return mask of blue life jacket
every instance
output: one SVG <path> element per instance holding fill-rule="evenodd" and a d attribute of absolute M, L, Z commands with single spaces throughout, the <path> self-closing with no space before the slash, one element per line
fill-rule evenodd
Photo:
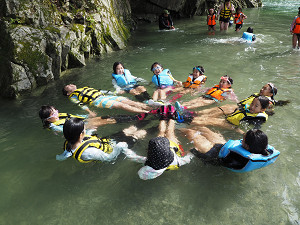
<path fill-rule="evenodd" d="M 237 169 L 227 168 L 235 172 L 246 172 L 261 168 L 269 165 L 270 164 L 275 162 L 280 153 L 281 152 L 277 151 L 273 146 L 268 145 L 267 150 L 269 154 L 269 155 L 266 156 L 261 154 L 257 154 L 251 153 L 242 147 L 242 140 L 229 140 L 222 148 L 219 153 L 219 158 L 224 159 L 228 154 L 233 152 L 241 156 L 247 160 L 249 160 L 248 161 L 244 167 L 240 169 Z"/>
<path fill-rule="evenodd" d="M 256 39 L 255 34 L 247 32 L 244 32 L 242 36 L 242 39 L 244 39 L 248 42 L 252 42 L 253 41 Z"/>
<path fill-rule="evenodd" d="M 172 76 L 170 71 L 168 70 L 170 69 L 165 69 L 158 75 L 154 75 L 153 74 L 152 81 L 156 86 L 161 88 L 162 87 L 173 86 L 173 81 L 171 77 L 169 76 Z"/>
<path fill-rule="evenodd" d="M 137 82 L 134 77 L 133 77 L 128 69 L 124 69 L 124 74 L 115 74 L 113 73 L 112 75 L 113 77 L 116 81 L 118 86 L 123 87 L 127 86 L 128 85 L 133 85 L 137 84 Z"/>

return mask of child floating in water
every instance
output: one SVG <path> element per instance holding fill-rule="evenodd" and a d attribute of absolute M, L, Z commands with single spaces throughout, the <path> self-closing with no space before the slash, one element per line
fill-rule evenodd
<path fill-rule="evenodd" d="M 188 129 L 181 129 L 186 135 L 189 140 L 194 142 L 195 148 L 190 151 L 206 163 L 223 166 L 235 172 L 247 172 L 267 166 L 272 163 L 274 163 L 279 156 L 280 152 L 276 150 L 272 146 L 268 145 L 268 136 L 260 130 L 253 129 L 244 134 L 243 140 L 229 140 L 227 143 L 221 135 L 212 131 L 205 127 L 200 127 L 196 130 Z"/>
<path fill-rule="evenodd" d="M 64 123 L 63 130 L 64 136 L 66 140 L 64 144 L 64 152 L 61 154 L 56 156 L 56 160 L 62 161 L 72 156 L 75 159 L 82 163 L 86 163 L 94 161 L 107 161 L 109 162 L 115 160 L 117 157 L 123 150 L 128 148 L 128 144 L 123 141 L 127 141 L 136 142 L 131 139 L 141 138 L 145 136 L 145 131 L 141 130 L 132 132 L 128 135 L 125 134 L 126 132 L 123 133 L 123 137 L 119 136 L 120 140 L 116 140 L 108 138 L 99 138 L 95 136 L 87 135 L 84 127 L 84 123 L 81 119 L 77 118 L 71 118 Z"/>
<path fill-rule="evenodd" d="M 62 132 L 63 130 L 63 126 L 66 120 L 72 118 L 79 118 L 83 120 L 86 120 L 88 117 L 88 115 L 74 115 L 66 113 L 59 113 L 57 109 L 53 106 L 48 105 L 44 105 L 43 107 L 42 105 L 39 111 L 39 117 L 41 118 L 43 125 L 43 127 L 54 131 L 55 132 Z"/>
<path fill-rule="evenodd" d="M 169 92 L 178 92 L 177 94 L 173 96 L 171 100 L 169 100 L 170 103 L 175 101 L 180 98 L 185 94 L 190 93 L 197 89 L 199 90 L 200 87 L 206 82 L 207 78 L 204 74 L 205 71 L 203 67 L 201 66 L 197 66 L 193 68 L 193 73 L 189 75 L 186 81 L 187 82 L 183 82 L 183 87 L 178 87 L 174 89 L 171 89 L 173 90 Z"/>
<path fill-rule="evenodd" d="M 246 15 L 242 13 L 242 8 L 238 7 L 237 7 L 235 15 L 234 23 L 236 24 L 236 28 L 235 30 L 236 32 L 240 31 L 243 25 L 243 20 L 248 18 L 247 17 Z"/>
<path fill-rule="evenodd" d="M 171 73 L 169 69 L 163 69 L 163 67 L 160 63 L 156 62 L 152 64 L 151 69 L 151 70 L 154 74 L 152 77 L 152 81 L 155 85 L 157 89 L 154 92 L 152 97 L 153 101 L 157 101 L 160 100 L 164 101 L 166 98 L 167 97 L 166 94 L 168 91 L 172 90 L 172 87 L 177 86 L 182 86 L 182 82 L 179 81 L 174 78 Z"/>
<path fill-rule="evenodd" d="M 142 116 L 147 116 L 142 114 L 138 115 L 118 115 L 110 116 L 94 117 L 90 115 L 76 115 L 65 113 L 59 113 L 57 109 L 53 106 L 47 105 L 45 105 L 40 107 L 39 113 L 39 117 L 41 118 L 43 125 L 43 127 L 52 130 L 57 133 L 59 132 L 63 132 L 63 126 L 68 119 L 73 118 L 78 118 L 84 120 L 85 124 L 89 129 L 87 131 L 88 134 L 92 134 L 95 130 L 97 127 L 105 125 L 118 123 L 125 122 L 137 121 L 143 119 Z"/>
<path fill-rule="evenodd" d="M 187 102 L 183 102 L 181 106 L 179 102 L 176 102 L 175 106 L 179 113 L 182 113 L 184 109 L 191 109 L 200 107 L 212 104 L 216 102 L 220 102 L 223 101 L 228 98 L 236 101 L 238 99 L 237 98 L 232 88 L 233 80 L 232 78 L 226 75 L 222 76 L 218 85 L 216 85 L 208 90 L 204 95 L 200 97 Z"/>
<path fill-rule="evenodd" d="M 259 92 L 260 93 L 255 93 L 251 95 L 247 98 L 237 103 L 238 107 L 238 109 L 243 110 L 248 110 L 250 106 L 255 97 L 262 96 L 266 96 L 269 100 L 269 106 L 266 110 L 267 115 L 273 115 L 274 113 L 274 106 L 282 106 L 287 104 L 291 101 L 287 100 L 280 100 L 276 101 L 274 98 L 277 93 L 277 89 L 274 85 L 273 83 L 268 83 L 262 87 Z M 210 115 L 213 117 L 220 116 L 224 114 L 230 114 L 235 110 L 237 109 L 236 105 L 224 105 L 221 107 L 222 111 L 217 107 L 212 108 L 199 111 L 197 113 L 198 116 L 203 115 Z"/>
<path fill-rule="evenodd" d="M 145 113 L 152 108 L 143 103 L 133 101 L 121 96 L 108 95 L 104 92 L 89 87 L 77 88 L 77 86 L 73 84 L 68 84 L 63 89 L 63 95 L 68 96 L 69 99 L 76 104 L 78 104 L 82 109 L 88 111 L 90 114 L 91 112 L 87 106 L 88 105 L 93 105 L 99 108 L 116 108 L 125 110 L 130 112 L 141 113 Z"/>
<path fill-rule="evenodd" d="M 249 124 L 253 124 L 256 128 L 260 128 L 261 124 L 265 122 L 268 118 L 268 116 L 265 112 L 269 105 L 269 99 L 264 96 L 259 96 L 255 97 L 250 106 L 249 109 L 237 109 L 232 113 L 228 115 L 225 114 L 225 118 L 219 118 L 220 112 L 205 114 L 202 113 L 195 117 L 194 118 L 191 123 L 192 125 L 205 126 L 217 126 L 229 129 L 237 128 L 231 125 L 239 126 L 242 121 L 248 122 Z M 223 110 L 223 106 L 214 109 L 220 110 L 224 113 L 227 110 Z M 239 129 L 236 131 L 241 132 Z M 211 109 L 208 110 L 212 111 Z"/>
<path fill-rule="evenodd" d="M 213 8 L 212 8 L 210 9 L 209 10 L 209 14 L 207 16 L 208 33 L 210 35 L 214 35 L 216 30 L 215 28 L 216 26 L 216 17 L 215 12 Z"/>
<path fill-rule="evenodd" d="M 113 72 L 112 76 L 113 78 L 112 83 L 115 88 L 117 92 L 117 93 L 122 94 L 125 92 L 135 96 L 136 99 L 141 102 L 145 101 L 150 99 L 150 96 L 144 86 L 138 84 L 140 80 L 141 81 L 145 81 L 141 78 L 138 78 L 134 76 L 132 76 L 129 70 L 125 69 L 124 65 L 120 62 L 115 62 L 113 66 Z"/>
<path fill-rule="evenodd" d="M 197 66 L 193 68 L 193 73 L 189 75 L 186 82 L 183 82 L 183 86 L 186 88 L 198 88 L 203 84 L 204 84 L 207 78 L 204 74 L 205 71 L 203 67 L 201 66 Z"/>
<path fill-rule="evenodd" d="M 248 27 L 247 31 L 243 33 L 242 38 L 243 39 L 247 41 L 248 42 L 252 42 L 256 40 L 256 37 L 254 33 L 253 35 L 253 28 L 249 27 Z"/>
<path fill-rule="evenodd" d="M 139 177 L 144 180 L 153 179 L 161 175 L 168 170 L 174 170 L 183 165 L 188 164 L 193 157 L 192 153 L 188 153 L 184 156 L 183 151 L 175 135 L 175 121 L 171 119 L 167 122 L 166 120 L 161 120 L 159 126 L 159 132 L 158 137 L 153 138 L 149 142 L 148 148 L 147 157 L 138 156 L 133 151 L 125 149 L 124 152 L 128 158 L 132 160 L 140 163 L 144 163 L 144 165 L 138 172 Z"/>

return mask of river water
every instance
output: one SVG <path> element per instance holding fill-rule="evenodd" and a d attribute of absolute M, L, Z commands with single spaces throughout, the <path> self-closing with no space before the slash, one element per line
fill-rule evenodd
<path fill-rule="evenodd" d="M 239 41 L 242 33 L 236 34 L 232 28 L 225 34 L 221 34 L 217 31 L 215 36 L 208 36 L 204 17 L 197 17 L 175 21 L 176 31 L 157 31 L 157 24 L 146 24 L 133 33 L 128 47 L 124 50 L 108 54 L 99 59 L 89 60 L 86 67 L 68 71 L 61 79 L 35 91 L 31 94 L 14 101 L 1 100 L 0 121 L 0 140 L 2 161 L 0 165 L 0 224 L 300 224 L 300 155 L 299 122 L 300 101 L 298 97 L 300 66 L 300 51 L 291 49 L 291 37 L 289 27 L 300 5 L 298 1 L 269 0 L 264 2 L 264 7 L 257 9 L 243 9 L 247 17 L 242 32 L 249 26 L 253 27 L 257 38 L 255 43 L 250 44 Z M 141 181 L 136 173 L 142 165 L 127 160 L 121 154 L 114 164 L 102 163 L 81 164 L 72 159 L 61 162 L 55 160 L 55 155 L 62 152 L 63 137 L 43 129 L 38 114 L 39 107 L 44 104 L 55 105 L 61 112 L 82 113 L 79 109 L 60 94 L 64 84 L 74 83 L 80 86 L 88 86 L 105 89 L 112 89 L 111 76 L 112 66 L 115 61 L 122 61 L 134 75 L 150 80 L 152 75 L 149 68 L 153 62 L 158 61 L 171 70 L 176 79 L 184 81 L 195 65 L 203 65 L 208 77 L 206 88 L 216 84 L 222 75 L 227 74 L 234 78 L 233 88 L 240 100 L 259 90 L 266 82 L 273 82 L 278 88 L 277 100 L 291 100 L 289 105 L 276 108 L 276 112 L 262 128 L 268 135 L 270 144 L 280 151 L 281 155 L 275 163 L 263 169 L 243 174 L 234 173 L 223 168 L 204 165 L 199 159 L 193 159 L 191 163 L 182 167 L 177 171 L 167 172 L 155 180 Z M 101 126 L 97 131 L 100 136 L 115 133 L 131 124 Z M 147 141 L 156 134 L 150 132 L 147 137 L 136 144 L 134 150 L 141 155 L 146 155 Z M 125 113 L 119 110 L 97 110 L 98 115 Z M 227 131 L 222 131 L 226 139 L 239 139 L 240 135 Z M 190 147 L 186 140 L 181 136 L 183 146 Z M 149 124 L 155 126 L 159 123 L 154 120 Z M 190 97 L 184 96 L 184 100 Z"/>

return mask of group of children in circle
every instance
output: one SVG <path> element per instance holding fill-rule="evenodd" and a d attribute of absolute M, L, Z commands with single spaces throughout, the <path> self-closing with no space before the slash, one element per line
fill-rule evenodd
<path fill-rule="evenodd" d="M 260 91 L 239 102 L 232 88 L 233 80 L 230 76 L 225 75 L 221 77 L 218 84 L 203 91 L 202 87 L 207 79 L 204 68 L 200 66 L 195 66 L 185 82 L 178 81 L 172 75 L 169 69 L 164 69 L 160 63 L 156 62 L 150 67 L 153 74 L 152 79 L 155 89 L 151 98 L 146 88 L 146 80 L 133 76 L 120 61 L 113 64 L 112 83 L 116 90 L 112 92 L 88 87 L 78 88 L 73 84 L 65 85 L 62 92 L 74 103 L 90 114 L 88 115 L 74 115 L 66 113 L 59 113 L 55 107 L 50 105 L 43 105 L 39 112 L 44 128 L 63 133 L 66 140 L 64 144 L 64 152 L 55 158 L 61 161 L 71 157 L 83 163 L 95 161 L 113 161 L 120 153 L 124 153 L 128 159 L 145 164 L 138 172 L 140 178 L 145 180 L 155 178 L 161 175 L 164 171 L 177 169 L 181 166 L 190 162 L 195 155 L 206 163 L 223 166 L 237 172 L 246 172 L 266 166 L 272 163 L 277 159 L 279 152 L 269 145 L 267 135 L 260 129 L 260 125 L 268 120 L 268 114 L 272 113 L 274 105 L 284 105 L 289 101 L 275 101 L 274 97 L 277 93 L 277 88 L 271 83 L 265 84 Z M 148 131 L 137 128 L 140 121 L 150 118 L 159 118 L 158 132 L 157 136 L 149 141 L 147 156 L 139 156 L 131 149 L 138 139 L 143 139 Z M 135 123 L 135 124 L 109 137 L 98 137 L 93 134 L 99 126 L 119 123 Z M 216 126 L 228 129 L 232 129 L 244 135 L 242 140 L 229 140 L 227 143 L 220 133 L 212 131 L 208 126 Z M 132 112 L 128 115 L 117 115 L 97 117 L 95 112 L 91 111 L 88 106 L 99 108 L 115 108 Z M 189 151 L 184 151 L 176 136 L 177 130 L 192 143 L 194 148 Z M 196 111 L 191 110 L 225 101 L 227 98 L 238 103 Z M 199 96 L 189 101 L 180 102 L 180 98 L 186 93 L 193 93 Z M 245 122 L 254 124 L 254 128 L 244 133 L 238 126 Z M 137 101 L 118 95 L 126 92 L 134 96 Z M 190 125 L 185 128 L 176 128 L 176 123 L 185 123 Z M 200 89 L 203 93 L 199 94 Z"/>

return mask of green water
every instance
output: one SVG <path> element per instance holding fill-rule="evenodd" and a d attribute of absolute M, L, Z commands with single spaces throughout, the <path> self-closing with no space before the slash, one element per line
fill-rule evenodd
<path fill-rule="evenodd" d="M 256 43 L 249 44 L 238 41 L 242 33 L 237 34 L 231 28 L 226 35 L 217 32 L 215 36 L 208 36 L 204 16 L 175 21 L 176 31 L 158 31 L 156 23 L 142 26 L 134 32 L 128 47 L 122 51 L 111 53 L 98 60 L 90 60 L 86 67 L 69 71 L 60 80 L 15 101 L 1 100 L 0 119 L 0 148 L 2 161 L 0 165 L 0 224 L 300 224 L 300 202 L 299 192 L 300 184 L 300 141 L 299 137 L 300 101 L 298 96 L 300 67 L 300 50 L 292 50 L 289 28 L 299 6 L 298 1 L 264 1 L 264 8 L 243 10 L 247 17 L 242 32 L 252 25 L 257 38 Z M 263 169 L 243 174 L 234 173 L 222 168 L 204 165 L 200 160 L 195 159 L 189 164 L 182 167 L 177 171 L 167 172 L 155 180 L 141 181 L 136 173 L 142 165 L 126 160 L 122 154 L 114 163 L 81 164 L 72 159 L 61 162 L 55 160 L 55 155 L 62 152 L 63 138 L 43 129 L 37 112 L 42 104 L 53 104 L 61 111 L 73 113 L 83 113 L 60 94 L 64 84 L 75 83 L 80 87 L 85 85 L 105 89 L 112 88 L 110 75 L 114 61 L 122 61 L 134 75 L 150 80 L 152 75 L 149 68 L 154 61 L 158 61 L 171 70 L 176 79 L 184 81 L 195 65 L 203 65 L 208 77 L 206 88 L 216 84 L 221 75 L 227 74 L 233 77 L 234 81 L 233 87 L 240 100 L 257 91 L 267 82 L 273 82 L 278 88 L 277 100 L 290 99 L 291 103 L 284 107 L 277 107 L 276 112 L 262 128 L 269 135 L 269 142 L 282 153 L 275 163 Z M 99 135 L 111 134 L 130 125 L 126 124 L 118 126 L 106 126 L 98 129 Z M 141 140 L 133 149 L 141 155 L 145 155 L 148 140 L 156 134 L 150 133 L 145 140 Z M 119 110 L 98 110 L 98 115 L 125 113 Z M 223 131 L 226 138 L 241 138 L 232 132 Z M 190 146 L 182 138 L 184 147 Z M 152 125 L 157 125 L 158 121 L 152 121 Z M 189 95 L 182 98 L 188 99 Z"/>

